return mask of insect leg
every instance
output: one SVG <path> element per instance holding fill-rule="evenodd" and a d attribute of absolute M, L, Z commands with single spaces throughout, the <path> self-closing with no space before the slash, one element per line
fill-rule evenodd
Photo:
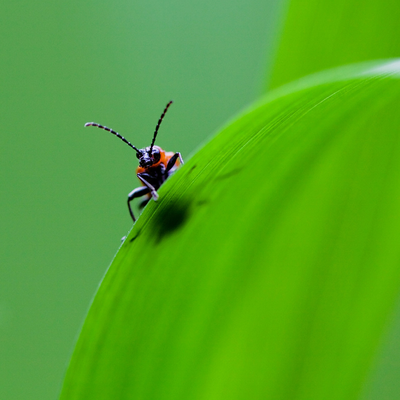
<path fill-rule="evenodd" d="M 155 188 L 140 175 L 142 174 L 137 174 L 137 176 L 142 183 L 148 188 L 148 191 L 150 191 L 151 195 L 155 201 L 157 201 L 159 197 L 159 196 Z"/>
<path fill-rule="evenodd" d="M 150 191 L 148 187 L 144 186 L 145 187 L 139 187 L 135 189 L 131 192 L 129 193 L 127 202 L 130 214 L 133 220 L 134 223 L 136 220 L 134 216 L 133 212 L 131 208 L 130 202 L 135 198 L 140 197 L 146 194 Z"/>
<path fill-rule="evenodd" d="M 174 154 L 169 160 L 166 167 L 166 172 L 167 172 L 172 168 L 173 168 L 178 158 L 179 158 L 181 164 L 184 164 L 181 154 L 178 152 Z"/>

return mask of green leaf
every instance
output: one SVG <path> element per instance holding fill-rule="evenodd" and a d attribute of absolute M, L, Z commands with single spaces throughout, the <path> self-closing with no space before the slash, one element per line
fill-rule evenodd
<path fill-rule="evenodd" d="M 392 0 L 365 0 L 361 2 L 356 0 L 326 0 L 322 2 L 317 0 L 290 0 L 288 10 L 278 48 L 276 60 L 270 82 L 272 88 L 315 72 L 342 65 L 363 61 L 396 57 L 400 57 L 399 23 L 400 19 L 400 9 L 398 1 Z"/>
<path fill-rule="evenodd" d="M 82 330 L 66 376 L 61 399 L 185 399 L 293 399 L 316 400 L 357 398 L 400 287 L 400 139 L 399 135 L 400 61 L 383 64 L 356 66 L 310 77 L 273 92 L 229 125 L 189 160 L 160 190 L 160 201 L 148 204 L 114 259 L 96 295 Z"/>

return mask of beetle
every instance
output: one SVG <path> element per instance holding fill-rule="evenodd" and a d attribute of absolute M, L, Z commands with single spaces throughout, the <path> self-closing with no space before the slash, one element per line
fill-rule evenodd
<path fill-rule="evenodd" d="M 138 149 L 116 131 L 100 124 L 93 122 L 86 123 L 84 127 L 94 126 L 105 130 L 112 133 L 136 151 L 136 155 L 139 160 L 139 165 L 136 170 L 136 174 L 142 185 L 129 193 L 127 202 L 129 211 L 133 221 L 136 221 L 130 203 L 133 199 L 147 195 L 147 199 L 142 202 L 144 206 L 152 197 L 156 202 L 159 197 L 157 191 L 165 181 L 180 165 L 184 163 L 180 152 L 166 152 L 160 147 L 154 145 L 160 125 L 168 109 L 174 101 L 169 101 L 164 110 L 156 126 L 151 145 L 142 149 Z"/>

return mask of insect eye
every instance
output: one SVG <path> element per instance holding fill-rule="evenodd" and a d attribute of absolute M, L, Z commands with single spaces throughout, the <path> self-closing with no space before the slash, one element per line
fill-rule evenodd
<path fill-rule="evenodd" d="M 158 162 L 160 159 L 160 153 L 158 149 L 153 149 L 152 154 L 152 156 L 155 162 Z"/>

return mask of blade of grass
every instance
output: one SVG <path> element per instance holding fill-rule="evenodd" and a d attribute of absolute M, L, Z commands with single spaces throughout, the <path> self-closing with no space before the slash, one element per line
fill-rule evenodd
<path fill-rule="evenodd" d="M 306 2 L 299 0 L 290 0 L 279 44 L 276 60 L 273 67 L 272 76 L 268 83 L 271 89 L 306 75 L 329 68 L 352 63 L 376 59 L 400 57 L 399 23 L 400 17 L 400 8 L 397 1 L 389 0 L 383 0 L 378 2 L 374 0 L 366 0 L 361 3 L 355 0 L 328 0 L 323 2 L 312 0 Z"/>
<path fill-rule="evenodd" d="M 160 189 L 160 202 L 150 202 L 118 252 L 97 293 L 78 341 L 65 381 L 61 399 L 274 399 L 355 399 L 359 393 L 400 286 L 399 251 L 400 223 L 400 155 L 398 103 L 400 99 L 399 62 L 381 66 L 360 66 L 312 77 L 269 94 L 265 99 L 228 126 L 190 160 Z"/>

